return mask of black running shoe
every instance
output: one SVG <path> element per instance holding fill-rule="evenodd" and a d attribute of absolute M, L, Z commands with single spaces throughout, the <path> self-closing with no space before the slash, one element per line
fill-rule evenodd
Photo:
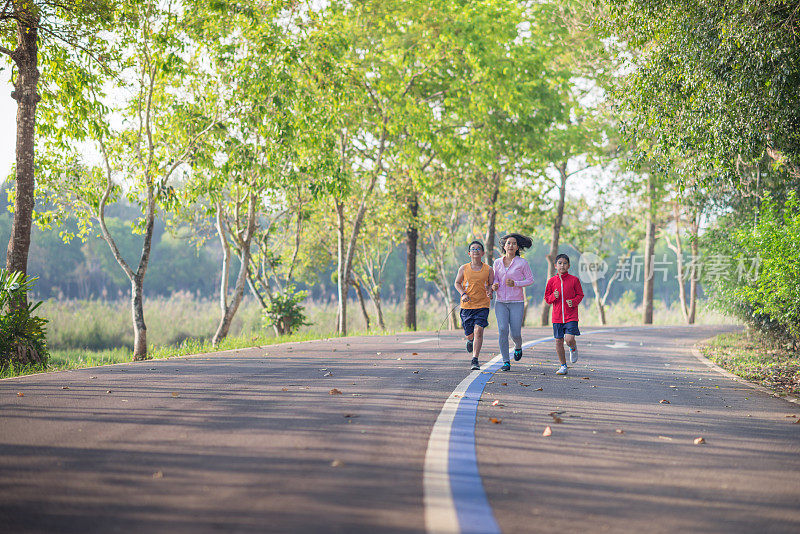
<path fill-rule="evenodd" d="M 501 368 L 502 371 L 510 371 L 511 368 L 510 363 L 511 362 L 504 362 Z"/>
<path fill-rule="evenodd" d="M 466 343 L 466 350 L 468 353 L 472 353 L 473 351 L 473 342 L 472 340 L 468 340 Z"/>
<path fill-rule="evenodd" d="M 514 350 L 514 360 L 516 361 L 520 361 L 522 357 L 522 349 L 520 348 Z"/>
<path fill-rule="evenodd" d="M 471 361 L 471 370 L 480 370 L 480 367 L 479 362 L 477 357 L 473 357 Z"/>

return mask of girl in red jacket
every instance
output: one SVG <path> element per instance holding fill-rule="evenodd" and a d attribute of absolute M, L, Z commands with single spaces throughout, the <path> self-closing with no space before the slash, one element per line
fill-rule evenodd
<path fill-rule="evenodd" d="M 552 305 L 552 319 L 556 349 L 561 365 L 555 374 L 566 375 L 568 371 L 565 354 L 564 344 L 565 340 L 569 351 L 570 362 L 575 364 L 578 360 L 577 347 L 575 336 L 580 335 L 578 324 L 578 305 L 584 296 L 579 279 L 567 272 L 570 266 L 569 257 L 565 254 L 559 254 L 555 260 L 555 267 L 557 275 L 549 279 L 546 285 L 544 298 L 546 302 Z"/>

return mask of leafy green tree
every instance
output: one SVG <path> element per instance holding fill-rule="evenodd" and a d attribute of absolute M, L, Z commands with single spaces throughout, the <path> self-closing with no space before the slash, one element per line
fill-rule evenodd
<path fill-rule="evenodd" d="M 134 329 L 134 359 L 145 359 L 147 354 L 147 329 L 144 317 L 144 280 L 150 260 L 157 210 L 176 203 L 174 182 L 178 174 L 186 171 L 187 162 L 197 148 L 199 140 L 218 124 L 217 110 L 205 108 L 206 100 L 187 101 L 178 89 L 191 85 L 196 69 L 190 69 L 192 58 L 178 53 L 187 49 L 187 37 L 178 24 L 178 14 L 153 2 L 136 2 L 128 5 L 116 34 L 118 69 L 112 78 L 116 93 L 110 95 L 103 92 L 106 71 L 99 71 L 90 64 L 63 73 L 75 83 L 73 100 L 59 102 L 60 108 L 54 107 L 44 132 L 44 149 L 48 152 L 43 164 L 42 194 L 53 209 L 41 215 L 42 224 L 48 224 L 74 216 L 79 222 L 78 236 L 85 239 L 96 225 L 130 284 L 132 316 Z M 106 209 L 123 195 L 140 209 L 140 216 L 131 227 L 132 233 L 143 236 L 137 262 L 126 260 L 106 223 Z M 76 151 L 78 142 L 93 144 L 99 154 L 100 165 L 89 163 Z M 120 127 L 112 129 L 111 118 L 115 113 L 124 118 Z M 186 115 L 175 111 L 186 108 L 193 109 L 193 120 L 186 120 Z M 75 237 L 67 232 L 65 239 Z"/>
<path fill-rule="evenodd" d="M 736 166 L 761 160 L 766 155 L 775 166 L 797 179 L 800 175 L 800 73 L 800 22 L 797 15 L 797 3 L 780 0 L 763 0 L 690 2 L 681 0 L 609 0 L 605 29 L 618 51 L 618 72 L 624 75 L 619 78 L 617 97 L 626 132 L 642 152 L 689 184 L 696 181 L 737 183 L 740 179 Z"/>
<path fill-rule="evenodd" d="M 213 135 L 208 136 L 193 160 L 193 173 L 183 199 L 187 205 L 200 205 L 204 216 L 214 216 L 223 254 L 220 299 L 221 319 L 211 342 L 218 344 L 227 334 L 248 283 L 265 309 L 278 310 L 267 314 L 279 318 L 274 325 L 280 335 L 295 328 L 294 322 L 281 320 L 283 305 L 297 306 L 292 278 L 302 235 L 301 227 L 306 218 L 315 176 L 326 164 L 331 147 L 318 109 L 316 73 L 309 72 L 302 61 L 313 54 L 315 24 L 296 2 L 219 2 L 209 5 L 199 1 L 188 22 L 190 34 L 207 62 L 201 82 L 192 88 L 195 94 L 206 95 L 226 115 Z M 293 257 L 288 258 L 289 269 L 277 273 L 278 258 L 270 247 L 272 225 L 286 215 L 297 231 L 292 241 Z M 233 250 L 238 258 L 239 270 L 233 289 L 228 286 Z M 254 246 L 259 252 L 256 267 L 252 265 Z M 278 283 L 277 293 L 271 283 Z"/>
<path fill-rule="evenodd" d="M 106 46 L 99 32 L 109 27 L 114 1 L 105 0 L 62 1 L 38 0 L 18 1 L 5 1 L 0 9 L 0 52 L 12 61 L 14 69 L 12 98 L 17 101 L 14 215 L 6 258 L 7 269 L 26 273 L 35 199 L 35 137 L 37 125 L 37 106 L 41 99 L 39 62 L 41 59 L 46 72 L 43 80 L 46 90 L 58 85 L 63 71 L 72 61 L 76 51 L 98 60 Z M 67 87 L 66 98 L 74 92 Z"/>

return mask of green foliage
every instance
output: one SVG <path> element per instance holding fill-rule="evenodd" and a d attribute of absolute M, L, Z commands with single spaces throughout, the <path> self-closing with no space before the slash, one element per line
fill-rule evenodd
<path fill-rule="evenodd" d="M 621 77 L 618 95 L 627 132 L 643 154 L 658 161 L 664 169 L 674 170 L 678 163 L 683 177 L 688 183 L 713 176 L 738 182 L 740 163 L 770 158 L 775 166 L 800 177 L 800 136 L 797 125 L 800 120 L 800 22 L 797 16 L 797 3 L 780 0 L 756 0 L 695 2 L 683 0 L 609 0 L 611 15 L 607 21 L 607 33 L 618 47 Z"/>
<path fill-rule="evenodd" d="M 720 308 L 744 321 L 751 326 L 776 340 L 788 340 L 796 344 L 800 341 L 800 201 L 796 192 L 792 192 L 783 206 L 768 198 L 762 202 L 759 220 L 754 224 L 748 223 L 728 224 L 724 221 L 714 230 L 705 235 L 704 241 L 709 253 L 721 258 L 727 258 L 735 268 L 725 276 L 716 276 L 706 271 L 705 280 L 709 283 L 713 297 Z"/>
<path fill-rule="evenodd" d="M 48 352 L 45 327 L 47 319 L 33 315 L 41 302 L 32 303 L 27 301 L 27 294 L 32 289 L 36 278 L 30 278 L 21 272 L 13 272 L 0 268 L 0 367 L 4 367 L 11 362 L 24 365 L 31 363 L 43 364 L 47 362 Z"/>
<path fill-rule="evenodd" d="M 276 331 L 279 335 L 290 335 L 296 332 L 301 326 L 311 324 L 307 321 L 304 311 L 303 301 L 307 298 L 307 291 L 296 291 L 295 286 L 288 286 L 285 291 L 273 295 L 263 312 L 265 323 L 274 327 Z"/>

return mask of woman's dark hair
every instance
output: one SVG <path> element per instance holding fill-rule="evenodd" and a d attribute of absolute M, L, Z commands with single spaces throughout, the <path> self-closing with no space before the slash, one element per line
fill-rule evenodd
<path fill-rule="evenodd" d="M 499 242 L 500 244 L 501 250 L 505 251 L 504 250 L 505 245 L 508 238 L 513 237 L 517 241 L 518 248 L 515 255 L 520 256 L 520 251 L 532 247 L 532 240 L 528 237 L 520 234 L 514 233 L 510 233 L 501 237 Z"/>
<path fill-rule="evenodd" d="M 567 263 L 570 264 L 571 264 L 569 257 L 567 254 L 562 253 L 557 255 L 554 261 L 554 263 L 557 263 L 560 258 L 562 258 L 566 259 Z"/>
<path fill-rule="evenodd" d="M 480 246 L 482 251 L 485 252 L 485 248 L 482 242 L 478 240 L 473 240 L 468 246 L 468 253 L 472 245 L 476 245 Z"/>

